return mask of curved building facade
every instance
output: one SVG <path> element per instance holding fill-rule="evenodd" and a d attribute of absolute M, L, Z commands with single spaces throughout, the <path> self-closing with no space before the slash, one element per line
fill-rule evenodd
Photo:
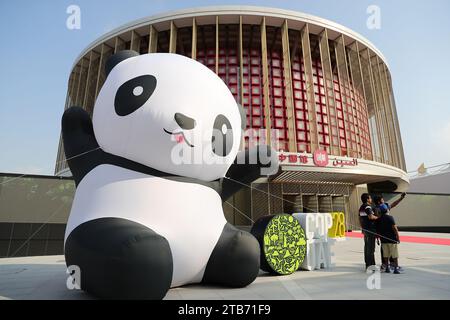
<path fill-rule="evenodd" d="M 370 42 L 347 28 L 327 20 L 293 11 L 245 6 L 224 6 L 182 10 L 138 20 L 110 32 L 89 45 L 76 60 L 69 78 L 66 106 L 78 105 L 92 113 L 96 97 L 105 79 L 104 66 L 106 59 L 119 50 L 131 49 L 141 53 L 166 52 L 185 55 L 202 63 L 218 74 L 229 87 L 237 102 L 243 105 L 247 113 L 247 127 L 251 132 L 245 139 L 243 147 L 262 141 L 269 141 L 279 152 L 281 167 L 280 173 L 269 181 L 263 180 L 253 184 L 253 188 L 234 197 L 228 202 L 233 213 L 232 219 L 235 224 L 247 224 L 236 216 L 236 209 L 252 220 L 262 214 L 291 211 L 352 211 L 357 204 L 358 185 L 365 184 L 371 190 L 382 192 L 402 191 L 409 186 L 392 86 L 392 79 L 385 58 Z M 59 175 L 71 174 L 64 159 L 63 147 L 60 141 L 55 171 Z"/>

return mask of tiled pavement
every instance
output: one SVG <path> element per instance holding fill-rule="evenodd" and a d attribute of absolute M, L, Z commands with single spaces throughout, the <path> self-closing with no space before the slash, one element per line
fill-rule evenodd
<path fill-rule="evenodd" d="M 388 274 L 380 274 L 381 289 L 368 290 L 366 283 L 369 276 L 363 270 L 363 244 L 361 238 L 347 238 L 346 241 L 336 243 L 333 249 L 335 257 L 333 258 L 335 266 L 331 270 L 311 271 L 300 271 L 288 276 L 276 277 L 261 273 L 254 283 L 245 288 L 237 289 L 195 285 L 171 289 L 165 299 L 331 299 L 450 299 L 450 246 L 401 242 L 400 247 L 400 264 L 405 268 L 405 273 L 400 275 Z M 64 256 L 47 256 L 45 257 L 8 258 L 0 259 L 0 299 L 91 299 L 92 297 L 81 291 L 67 289 Z M 447 238 L 448 234 L 426 234 L 427 237 Z M 404 235 L 422 236 L 409 232 Z M 379 260 L 379 246 L 375 257 Z"/>

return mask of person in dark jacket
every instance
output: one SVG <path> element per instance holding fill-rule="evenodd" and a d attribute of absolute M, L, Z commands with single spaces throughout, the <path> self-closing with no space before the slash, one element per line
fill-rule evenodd
<path fill-rule="evenodd" d="M 374 223 L 378 218 L 375 214 L 372 208 L 372 200 L 371 196 L 367 193 L 362 193 L 361 198 L 362 204 L 359 210 L 359 218 L 362 230 L 364 237 L 364 255 L 365 265 L 366 269 L 371 266 L 376 265 L 375 260 L 375 250 L 376 232 L 376 228 Z"/>

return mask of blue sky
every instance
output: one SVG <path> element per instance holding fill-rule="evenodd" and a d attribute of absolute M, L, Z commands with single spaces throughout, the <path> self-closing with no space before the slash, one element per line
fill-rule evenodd
<path fill-rule="evenodd" d="M 0 172 L 11 172 L 52 174 L 56 157 L 62 115 L 70 69 L 76 57 L 88 44 L 106 32 L 135 19 L 176 9 L 211 5 L 228 4 L 255 5 L 291 9 L 327 18 L 350 28 L 364 36 L 377 46 L 387 59 L 392 73 L 395 93 L 408 170 L 414 170 L 423 162 L 430 166 L 450 161 L 450 0 L 415 1 L 353 0 L 239 1 L 165 1 L 133 0 L 125 1 L 111 0 L 31 1 L 17 0 L 13 1 L 0 1 L 0 40 L 2 44 L 0 54 Z M 81 9 L 81 30 L 67 30 L 66 25 L 66 7 L 76 3 Z M 381 10 L 381 30 L 369 30 L 365 24 L 368 17 L 366 10 L 369 5 L 378 5 Z"/>

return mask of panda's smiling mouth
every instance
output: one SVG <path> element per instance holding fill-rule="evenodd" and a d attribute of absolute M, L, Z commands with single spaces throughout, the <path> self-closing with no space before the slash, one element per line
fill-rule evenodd
<path fill-rule="evenodd" d="M 190 147 L 194 147 L 194 145 L 190 143 L 189 142 L 186 138 L 185 133 L 181 131 L 182 132 L 171 132 L 163 128 L 164 132 L 165 132 L 170 135 L 172 135 L 174 136 L 177 143 L 181 143 L 184 142 Z"/>

